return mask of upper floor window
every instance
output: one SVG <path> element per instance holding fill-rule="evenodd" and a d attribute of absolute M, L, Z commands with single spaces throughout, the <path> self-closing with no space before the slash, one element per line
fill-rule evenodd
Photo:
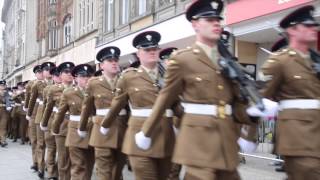
<path fill-rule="evenodd" d="M 104 3 L 104 32 L 109 32 L 113 30 L 114 26 L 114 0 L 105 0 Z"/>
<path fill-rule="evenodd" d="M 63 23 L 63 44 L 64 46 L 68 45 L 71 41 L 72 40 L 71 37 L 72 24 L 71 19 L 71 15 L 68 15 L 65 19 Z"/>
<path fill-rule="evenodd" d="M 132 1 L 131 8 L 131 16 L 132 18 L 141 16 L 145 15 L 150 12 L 151 12 L 152 7 L 153 3 L 153 1 L 149 0 L 132 0 L 131 3 Z"/>
<path fill-rule="evenodd" d="M 120 25 L 122 25 L 128 23 L 129 19 L 129 14 L 130 0 L 121 0 L 120 3 Z"/>
<path fill-rule="evenodd" d="M 54 4 L 56 4 L 56 0 L 47 0 L 49 1 L 49 5 Z"/>
<path fill-rule="evenodd" d="M 55 20 L 51 20 L 49 23 L 49 43 L 48 41 L 49 50 L 57 49 L 58 47 L 58 32 L 57 21 Z"/>
<path fill-rule="evenodd" d="M 79 0 L 79 4 L 78 5 L 79 9 L 77 13 L 79 18 L 78 25 L 79 25 L 80 35 L 82 35 L 93 30 L 95 28 L 94 24 L 95 18 L 95 9 L 96 11 L 95 4 L 96 0 Z"/>

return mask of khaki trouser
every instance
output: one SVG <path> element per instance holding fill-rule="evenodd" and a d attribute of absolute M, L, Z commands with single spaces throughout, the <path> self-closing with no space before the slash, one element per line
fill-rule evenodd
<path fill-rule="evenodd" d="M 44 131 L 41 130 L 39 124 L 36 124 L 36 128 L 37 142 L 37 146 L 36 150 L 37 156 L 37 160 L 39 171 L 44 172 L 45 168 L 45 159 L 44 161 L 45 155 L 45 148 L 46 148 L 45 144 L 45 140 Z"/>
<path fill-rule="evenodd" d="M 98 180 L 119 180 L 123 179 L 122 176 L 122 171 L 124 166 L 126 162 L 126 156 L 122 153 L 120 149 L 104 148 L 99 148 L 95 147 L 95 160 Z"/>
<path fill-rule="evenodd" d="M 0 142 L 2 143 L 6 142 L 7 128 L 9 117 L 9 115 L 6 110 L 5 107 L 0 107 Z"/>
<path fill-rule="evenodd" d="M 56 143 L 58 155 L 58 168 L 59 180 L 70 180 L 71 176 L 70 175 L 70 170 L 71 164 L 68 149 L 65 145 L 65 143 L 66 137 L 57 135 L 58 136 L 55 136 Z"/>
<path fill-rule="evenodd" d="M 132 167 L 132 169 L 134 173 L 135 179 L 140 180 L 166 180 L 170 171 L 171 167 L 171 162 L 169 157 L 165 158 L 155 158 L 136 156 L 130 156 L 129 154 L 129 160 Z"/>
<path fill-rule="evenodd" d="M 53 177 L 57 177 L 58 175 L 57 169 L 56 154 L 56 146 L 55 137 L 50 133 L 52 132 L 48 131 L 46 132 L 45 133 L 45 142 L 47 150 L 46 155 L 46 163 L 47 171 L 48 175 L 46 175 L 50 178 Z"/>
<path fill-rule="evenodd" d="M 94 152 L 93 148 L 89 147 L 90 148 L 86 149 L 75 147 L 69 147 L 69 151 L 71 163 L 71 179 L 74 180 L 89 180 L 91 179 L 94 163 Z"/>
<path fill-rule="evenodd" d="M 12 110 L 12 120 L 11 124 L 13 139 L 16 140 L 19 138 L 19 134 L 20 120 L 18 111 L 16 107 Z"/>
<path fill-rule="evenodd" d="M 320 158 L 310 157 L 302 157 L 290 156 L 286 156 L 284 157 L 285 163 L 285 170 L 288 176 L 288 180 L 304 180 L 302 179 L 311 180 L 319 180 L 320 178 Z"/>
<path fill-rule="evenodd" d="M 209 168 L 198 167 L 192 166 L 186 166 L 186 174 L 184 180 L 240 180 L 240 177 L 236 169 L 232 171 L 220 170 L 213 169 Z"/>
<path fill-rule="evenodd" d="M 25 117 L 27 115 L 23 114 L 19 114 L 18 116 L 20 121 L 19 129 L 19 133 L 21 140 L 21 142 L 25 142 L 26 140 L 27 133 L 28 127 L 28 122 Z"/>
<path fill-rule="evenodd" d="M 36 151 L 37 143 L 37 137 L 36 132 L 37 134 L 36 125 L 34 122 L 34 119 L 31 119 L 29 122 L 29 136 L 31 144 L 32 152 L 33 165 L 36 165 L 36 167 L 38 163 L 37 162 L 37 155 Z"/>
<path fill-rule="evenodd" d="M 173 162 L 171 168 L 168 178 L 168 180 L 179 180 L 179 177 L 181 169 L 182 166 L 178 164 L 174 163 Z"/>

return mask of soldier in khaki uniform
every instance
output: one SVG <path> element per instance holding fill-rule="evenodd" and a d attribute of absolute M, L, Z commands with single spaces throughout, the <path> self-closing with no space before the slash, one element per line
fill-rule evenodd
<path fill-rule="evenodd" d="M 220 14 L 223 8 L 223 2 L 210 0 L 199 0 L 193 2 L 186 12 L 186 17 L 191 22 L 196 34 L 196 42 L 192 47 L 177 51 L 170 58 L 166 76 L 165 85 L 161 91 L 153 107 L 152 112 L 148 119 L 143 122 L 142 131 L 136 134 L 136 142 L 139 147 L 145 149 L 157 141 L 152 135 L 158 124 L 163 123 L 159 117 L 162 117 L 166 109 L 172 105 L 173 101 L 180 95 L 185 114 L 182 119 L 180 130 L 178 134 L 172 161 L 186 166 L 186 180 L 240 179 L 236 168 L 239 162 L 237 138 L 241 139 L 240 147 L 245 142 L 251 145 L 255 143 L 239 137 L 239 132 L 236 121 L 251 124 L 251 119 L 246 115 L 247 102 L 241 101 L 238 96 L 239 92 L 237 85 L 227 78 L 223 76 L 217 63 L 219 56 L 216 45 L 222 31 L 220 23 L 221 18 Z"/>
<path fill-rule="evenodd" d="M 9 107 L 9 95 L 7 91 L 6 90 L 6 82 L 5 80 L 1 80 L 0 83 L 0 120 L 0 143 L 1 147 L 3 147 L 7 146 L 6 138 L 7 134 L 7 127 L 9 116 L 8 112 L 7 111 L 7 107 Z"/>
<path fill-rule="evenodd" d="M 56 154 L 56 147 L 55 136 L 50 132 L 51 128 L 51 124 L 53 116 L 52 112 L 54 103 L 51 98 L 49 101 L 49 98 L 53 97 L 49 95 L 49 94 L 52 88 L 53 89 L 58 88 L 61 83 L 60 74 L 57 68 L 52 68 L 50 71 L 54 84 L 46 86 L 43 91 L 44 110 L 41 122 L 40 121 L 40 126 L 41 130 L 45 132 L 45 138 L 46 150 L 47 154 L 46 157 L 46 161 L 47 175 L 49 180 L 53 180 L 57 179 L 58 175 L 57 169 Z M 45 124 L 47 125 L 43 126 L 43 122 L 47 123 Z"/>
<path fill-rule="evenodd" d="M 28 127 L 28 123 L 26 119 L 25 118 L 26 114 L 23 110 L 23 102 L 25 98 L 24 88 L 24 84 L 23 82 L 19 82 L 18 84 L 17 82 L 17 90 L 15 94 L 14 94 L 12 98 L 15 104 L 13 105 L 15 106 L 13 110 L 15 115 L 14 119 L 16 119 L 17 123 L 18 123 L 16 133 L 21 139 L 21 144 L 24 144 L 26 140 L 26 132 Z"/>
<path fill-rule="evenodd" d="M 29 102 L 28 109 L 26 117 L 27 119 L 31 119 L 31 116 L 34 110 L 36 113 L 35 120 L 36 128 L 37 146 L 36 151 L 38 166 L 38 175 L 40 179 L 44 178 L 45 162 L 44 158 L 45 156 L 45 141 L 44 132 L 41 130 L 40 125 L 44 108 L 43 95 L 43 90 L 46 86 L 51 84 L 53 83 L 51 77 L 50 73 L 50 69 L 54 68 L 55 64 L 51 62 L 46 62 L 41 65 L 41 67 L 43 75 L 44 80 L 39 80 L 34 84 L 33 85 L 31 89 L 31 94 Z M 38 108 L 36 109 L 34 108 L 36 104 L 38 104 Z"/>
<path fill-rule="evenodd" d="M 15 86 L 10 89 L 12 89 L 12 93 L 10 93 L 10 98 L 11 104 L 10 109 L 10 115 L 11 119 L 10 124 L 11 132 L 11 136 L 13 140 L 12 142 L 17 142 L 17 140 L 19 137 L 19 128 L 20 120 L 18 116 L 18 105 L 16 103 L 14 98 L 17 94 L 18 87 L 16 86 Z"/>
<path fill-rule="evenodd" d="M 69 151 L 65 145 L 68 127 L 69 116 L 67 112 L 64 119 L 61 123 L 53 122 L 57 114 L 60 102 L 61 96 L 64 90 L 65 89 L 72 88 L 73 78 L 71 74 L 72 69 L 75 65 L 71 62 L 65 62 L 60 64 L 57 69 L 60 74 L 62 84 L 57 85 L 51 88 L 50 89 L 47 96 L 47 105 L 44 113 L 44 117 L 42 123 L 42 127 L 48 127 L 48 130 L 52 132 L 54 126 L 59 127 L 59 134 L 55 134 L 56 145 L 57 149 L 58 157 L 57 159 L 58 163 L 58 168 L 59 180 L 68 180 L 71 178 L 70 172 L 71 164 L 70 160 Z M 51 116 L 51 119 L 46 118 Z M 48 122 L 53 121 L 50 123 Z"/>
<path fill-rule="evenodd" d="M 81 64 L 74 67 L 71 74 L 75 77 L 77 83 L 76 87 L 69 88 L 64 90 L 60 101 L 58 111 L 55 117 L 53 126 L 52 127 L 52 131 L 56 134 L 58 134 L 60 129 L 59 125 L 63 122 L 66 112 L 69 111 L 70 115 L 69 116 L 68 129 L 66 141 L 66 145 L 69 149 L 69 151 L 71 162 L 71 180 L 90 180 L 91 178 L 94 162 L 94 152 L 92 147 L 88 146 L 89 137 L 80 138 L 77 133 L 78 126 L 79 126 L 82 102 L 85 96 L 85 88 L 89 79 L 94 73 L 94 69 L 88 64 Z M 85 120 L 88 121 L 88 119 Z"/>
<path fill-rule="evenodd" d="M 32 152 L 32 156 L 33 164 L 31 167 L 31 169 L 37 172 L 38 172 L 37 154 L 36 151 L 37 144 L 36 127 L 35 121 L 36 111 L 33 111 L 31 116 L 30 118 L 26 118 L 29 122 L 28 121 L 29 127 L 29 136 L 31 144 Z M 41 67 L 41 65 L 36 65 L 33 69 L 33 71 L 36 77 L 36 80 L 29 81 L 27 85 L 26 86 L 25 105 L 24 105 L 23 109 L 26 113 L 28 110 L 29 104 L 32 90 L 31 90 L 33 85 L 38 81 L 42 81 L 43 79 L 43 75 Z M 37 102 L 34 106 L 34 109 L 37 109 L 38 105 L 38 103 Z"/>
<path fill-rule="evenodd" d="M 261 79 L 265 81 L 266 85 L 263 91 L 265 96 L 273 99 L 279 102 L 280 109 L 277 122 L 276 133 L 276 142 L 275 147 L 276 152 L 284 157 L 285 163 L 285 169 L 289 180 L 297 180 L 304 179 L 313 180 L 320 179 L 320 123 L 319 118 L 320 114 L 319 107 L 320 88 L 319 72 L 317 73 L 313 67 L 313 61 L 309 50 L 317 41 L 317 36 L 319 24 L 315 20 L 311 13 L 315 10 L 313 6 L 305 6 L 291 13 L 280 22 L 280 26 L 284 29 L 288 37 L 289 43 L 288 48 L 282 50 L 269 58 L 262 67 Z"/>
<path fill-rule="evenodd" d="M 171 165 L 170 161 L 172 153 L 175 138 L 172 119 L 173 115 L 173 111 L 169 108 L 160 119 L 164 119 L 157 126 L 151 135 L 154 140 L 154 142 L 149 150 L 140 150 L 135 143 L 135 134 L 140 130 L 145 119 L 150 115 L 151 109 L 163 84 L 163 74 L 160 73 L 158 64 L 159 52 L 158 42 L 160 41 L 161 36 L 158 32 L 152 31 L 147 31 L 136 36 L 133 41 L 133 46 L 138 49 L 137 56 L 139 57 L 141 64 L 139 68 L 130 68 L 124 71 L 117 84 L 116 93 L 116 97 L 113 99 L 109 113 L 105 117 L 100 130 L 103 134 L 111 133 L 111 126 L 121 109 L 125 107 L 129 103 L 131 114 L 128 124 L 128 128 L 125 134 L 122 151 L 127 154 L 135 176 L 135 179 L 143 180 L 144 179 L 162 180 L 166 179 L 169 173 Z"/>
<path fill-rule="evenodd" d="M 95 161 L 97 169 L 97 176 L 99 180 L 118 180 L 122 179 L 122 171 L 126 161 L 125 156 L 121 151 L 123 139 L 126 128 L 127 115 L 125 109 L 123 110 L 112 124 L 110 128 L 110 133 L 105 136 L 100 133 L 100 125 L 103 118 L 108 112 L 111 104 L 111 102 L 115 95 L 115 85 L 118 78 L 118 59 L 120 55 L 120 49 L 116 47 L 112 46 L 103 49 L 97 54 L 96 59 L 100 62 L 100 66 L 102 69 L 102 75 L 90 79 L 86 91 L 86 96 L 83 103 L 79 131 L 79 135 L 83 137 L 87 134 L 87 122 L 88 117 L 94 115 L 93 120 L 94 125 L 91 134 L 89 144 L 95 148 Z"/>

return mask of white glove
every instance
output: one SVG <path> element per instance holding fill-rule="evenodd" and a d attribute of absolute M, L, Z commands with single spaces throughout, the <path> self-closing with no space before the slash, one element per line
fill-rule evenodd
<path fill-rule="evenodd" d="M 53 136 L 56 136 L 60 134 L 54 133 L 52 130 L 51 133 Z"/>
<path fill-rule="evenodd" d="M 101 126 L 100 129 L 100 133 L 104 135 L 108 135 L 107 134 L 109 130 L 109 128 L 105 128 Z"/>
<path fill-rule="evenodd" d="M 265 98 L 263 98 L 262 101 L 264 105 L 265 109 L 266 110 L 262 111 L 255 106 L 250 106 L 252 107 L 247 108 L 247 114 L 253 117 L 264 117 L 262 118 L 276 117 L 279 109 L 279 107 L 278 103 Z"/>
<path fill-rule="evenodd" d="M 237 142 L 239 145 L 242 152 L 246 153 L 250 153 L 254 152 L 257 148 L 258 145 L 255 143 L 251 141 L 246 140 L 240 137 L 237 141 Z"/>
<path fill-rule="evenodd" d="M 48 131 L 48 127 L 43 126 L 41 122 L 40 125 L 40 129 L 43 131 Z"/>
<path fill-rule="evenodd" d="M 26 114 L 26 118 L 29 122 L 31 119 L 31 117 L 27 115 Z"/>
<path fill-rule="evenodd" d="M 145 136 L 145 135 L 141 130 L 140 132 L 135 134 L 135 142 L 136 144 L 140 149 L 147 150 L 150 148 L 151 144 L 151 138 Z"/>
<path fill-rule="evenodd" d="M 11 111 L 12 107 L 6 107 L 7 112 L 8 111 Z"/>
<path fill-rule="evenodd" d="M 179 131 L 178 127 L 177 129 L 174 125 L 172 126 L 175 134 L 177 136 L 179 132 Z"/>
<path fill-rule="evenodd" d="M 23 111 L 27 112 L 28 110 L 28 108 L 23 107 Z"/>
<path fill-rule="evenodd" d="M 78 133 L 79 137 L 84 138 L 87 136 L 87 131 L 82 131 L 79 129 L 77 129 L 77 135 Z"/>

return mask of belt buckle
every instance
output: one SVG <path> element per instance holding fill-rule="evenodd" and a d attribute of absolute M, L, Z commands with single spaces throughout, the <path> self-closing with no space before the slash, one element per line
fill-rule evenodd
<path fill-rule="evenodd" d="M 226 117 L 226 113 L 225 106 L 223 105 L 218 105 L 218 117 L 222 119 L 225 119 Z"/>

